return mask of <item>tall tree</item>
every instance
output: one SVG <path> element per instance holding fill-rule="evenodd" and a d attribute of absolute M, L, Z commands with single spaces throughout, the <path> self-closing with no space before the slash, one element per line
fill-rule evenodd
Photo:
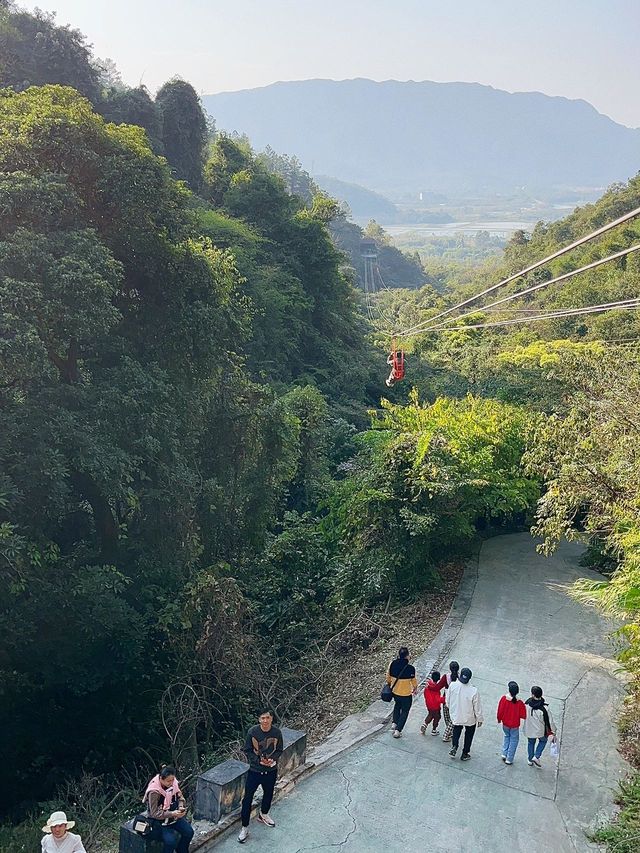
<path fill-rule="evenodd" d="M 4 1 L 0 6 L 0 85 L 22 90 L 30 86 L 56 83 L 73 87 L 95 103 L 99 102 L 101 96 L 100 73 L 91 63 L 90 49 L 82 33 L 67 26 L 58 26 L 53 15 L 36 10 L 33 14 L 19 10 L 12 4 Z"/>
<path fill-rule="evenodd" d="M 160 154 L 164 153 L 163 138 L 163 118 L 159 107 L 151 98 L 145 86 L 134 88 L 112 86 L 105 91 L 99 110 L 106 120 L 118 124 L 132 124 L 142 127 L 146 131 L 154 152 Z"/>
<path fill-rule="evenodd" d="M 197 193 L 202 187 L 204 159 L 208 136 L 208 126 L 199 98 L 192 85 L 176 77 L 163 85 L 156 95 L 156 102 L 162 115 L 164 152 L 177 177 L 187 183 Z"/>

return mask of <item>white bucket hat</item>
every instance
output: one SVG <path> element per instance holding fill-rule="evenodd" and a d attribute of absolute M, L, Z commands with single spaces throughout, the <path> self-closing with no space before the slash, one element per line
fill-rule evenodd
<path fill-rule="evenodd" d="M 61 811 L 53 812 L 48 820 L 46 825 L 41 830 L 46 833 L 51 833 L 51 828 L 58 825 L 66 824 L 68 829 L 75 827 L 75 821 L 70 821 L 68 820 L 65 812 Z"/>

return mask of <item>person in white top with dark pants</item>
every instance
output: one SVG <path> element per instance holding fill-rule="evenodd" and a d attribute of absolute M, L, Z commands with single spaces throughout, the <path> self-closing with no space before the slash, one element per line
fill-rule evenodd
<path fill-rule="evenodd" d="M 472 676 L 471 670 L 465 667 L 461 669 L 458 680 L 452 681 L 448 688 L 447 701 L 453 726 L 452 747 L 449 754 L 451 758 L 455 759 L 463 727 L 465 731 L 461 761 L 470 760 L 470 750 L 476 729 L 480 727 L 484 722 L 481 700 L 477 688 L 469 683 Z"/>

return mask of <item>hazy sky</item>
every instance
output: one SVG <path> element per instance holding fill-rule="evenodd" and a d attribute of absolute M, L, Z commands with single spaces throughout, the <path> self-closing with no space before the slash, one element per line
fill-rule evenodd
<path fill-rule="evenodd" d="M 18 0 L 19 5 L 57 12 L 58 23 L 69 23 L 83 31 L 99 56 L 113 58 L 128 84 L 144 83 L 153 92 L 169 77 L 178 75 L 190 81 L 201 94 L 266 85 L 274 81 L 320 77 L 479 82 L 512 91 L 536 91 L 588 100 L 600 111 L 629 126 L 640 127 L 640 0 L 40 0 L 36 3 Z"/>

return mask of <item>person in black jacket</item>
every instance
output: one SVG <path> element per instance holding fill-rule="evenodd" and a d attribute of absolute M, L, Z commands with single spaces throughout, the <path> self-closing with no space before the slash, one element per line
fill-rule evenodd
<path fill-rule="evenodd" d="M 268 814 L 271 804 L 277 776 L 277 762 L 283 750 L 283 742 L 281 730 L 273 725 L 273 711 L 265 710 L 258 716 L 258 725 L 254 725 L 247 733 L 244 748 L 250 768 L 248 772 L 241 810 L 242 827 L 238 839 L 241 844 L 247 840 L 253 797 L 258 788 L 262 785 L 263 795 L 258 820 L 268 827 L 275 827 L 275 823 Z"/>

